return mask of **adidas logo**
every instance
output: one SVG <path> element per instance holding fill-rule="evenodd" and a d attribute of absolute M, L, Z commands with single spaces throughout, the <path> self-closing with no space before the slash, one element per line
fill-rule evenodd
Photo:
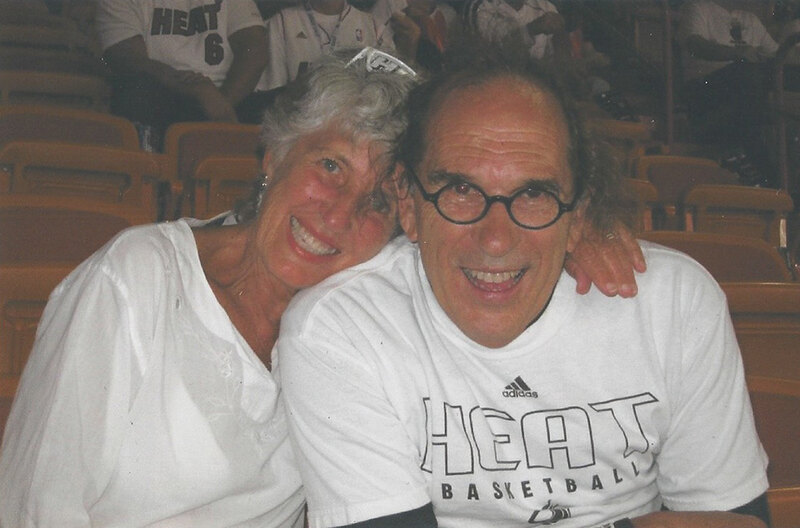
<path fill-rule="evenodd" d="M 527 397 L 538 398 L 538 393 L 529 387 L 519 375 L 510 384 L 506 386 L 502 394 L 505 397 L 513 398 L 520 397 Z"/>
<path fill-rule="evenodd" d="M 301 30 L 296 36 L 295 38 L 298 39 L 308 39 L 307 35 Z"/>

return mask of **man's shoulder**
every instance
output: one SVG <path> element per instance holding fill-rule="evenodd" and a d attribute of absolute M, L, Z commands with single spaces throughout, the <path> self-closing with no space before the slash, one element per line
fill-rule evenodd
<path fill-rule="evenodd" d="M 639 291 L 646 298 L 660 298 L 671 293 L 695 297 L 705 297 L 712 301 L 718 301 L 724 298 L 722 291 L 717 282 L 710 273 L 699 263 L 688 255 L 677 250 L 647 241 L 640 241 L 648 267 L 646 272 L 637 276 Z"/>
<path fill-rule="evenodd" d="M 334 274 L 321 282 L 298 293 L 293 299 L 282 318 L 282 334 L 286 330 L 302 330 L 297 325 L 303 326 L 316 318 L 323 317 L 327 314 L 341 314 L 346 310 L 348 316 L 353 316 L 353 310 L 360 310 L 372 308 L 376 310 L 389 309 L 396 298 L 408 297 L 409 293 L 410 283 L 417 274 L 416 267 L 417 257 L 416 246 L 410 243 L 405 236 L 399 236 L 393 240 L 372 259 Z"/>

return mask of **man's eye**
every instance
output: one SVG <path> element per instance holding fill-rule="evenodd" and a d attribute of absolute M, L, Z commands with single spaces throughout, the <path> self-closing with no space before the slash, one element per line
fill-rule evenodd
<path fill-rule="evenodd" d="M 546 193 L 543 190 L 535 188 L 528 188 L 522 193 L 525 198 L 530 199 L 536 199 L 544 197 Z"/>
<path fill-rule="evenodd" d="M 472 192 L 473 188 L 470 184 L 462 182 L 463 183 L 457 183 L 452 186 L 452 188 L 457 194 L 462 195 L 466 195 Z"/>
<path fill-rule="evenodd" d="M 339 165 L 333 160 L 326 158 L 321 161 L 322 166 L 325 170 L 332 173 L 337 172 L 339 169 Z"/>

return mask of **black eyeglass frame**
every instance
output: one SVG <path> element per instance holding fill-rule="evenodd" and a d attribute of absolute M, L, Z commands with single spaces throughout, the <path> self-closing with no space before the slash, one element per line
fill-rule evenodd
<path fill-rule="evenodd" d="M 479 186 L 466 182 L 452 182 L 445 185 L 433 193 L 426 192 L 415 171 L 405 168 L 411 176 L 413 181 L 419 189 L 423 198 L 434 205 L 438 213 L 449 222 L 459 225 L 467 225 L 477 223 L 487 215 L 493 203 L 498 202 L 504 205 L 510 219 L 519 227 L 530 230 L 539 230 L 547 228 L 554 224 L 566 213 L 574 210 L 582 193 L 580 182 L 576 180 L 576 189 L 572 200 L 568 204 L 561 201 L 557 195 L 547 189 L 535 187 L 529 187 L 521 189 L 509 196 L 499 195 L 490 196 Z M 553 197 L 558 205 L 558 212 L 554 219 L 544 225 L 533 227 L 520 223 L 511 212 L 511 204 L 517 196 L 534 188 L 536 191 L 545 193 Z M 464 183 L 471 186 L 483 196 L 485 204 L 484 209 L 476 218 L 468 221 L 456 221 L 444 214 L 439 207 L 438 201 L 440 196 L 445 190 Z"/>

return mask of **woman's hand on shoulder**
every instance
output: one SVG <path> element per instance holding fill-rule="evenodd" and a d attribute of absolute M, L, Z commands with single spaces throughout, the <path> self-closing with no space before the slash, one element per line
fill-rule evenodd
<path fill-rule="evenodd" d="M 645 272 L 646 264 L 642 251 L 633 234 L 623 223 L 617 223 L 613 230 L 603 233 L 599 232 L 591 225 L 587 223 L 583 227 L 582 236 L 575 246 L 574 250 L 568 253 L 565 263 L 565 269 L 577 282 L 576 291 L 581 294 L 587 293 L 593 284 L 603 293 L 608 296 L 619 295 L 626 298 L 635 296 L 638 291 L 634 272 Z"/>

